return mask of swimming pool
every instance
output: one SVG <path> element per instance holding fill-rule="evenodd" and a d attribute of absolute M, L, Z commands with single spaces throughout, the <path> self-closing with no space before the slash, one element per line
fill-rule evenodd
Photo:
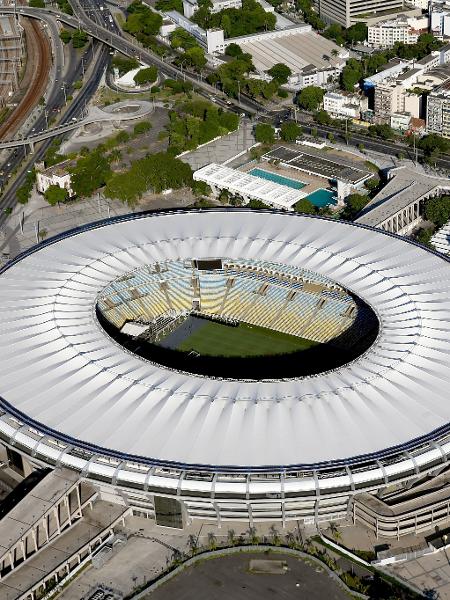
<path fill-rule="evenodd" d="M 316 190 L 307 196 L 306 199 L 316 206 L 320 208 L 329 205 L 337 205 L 337 200 L 333 191 L 328 190 L 320 188 Z"/>
<path fill-rule="evenodd" d="M 267 171 L 257 168 L 255 168 L 248 172 L 250 174 L 260 178 L 264 179 L 283 185 L 293 188 L 298 190 L 304 188 L 306 184 L 300 181 L 288 178 L 269 171 Z"/>

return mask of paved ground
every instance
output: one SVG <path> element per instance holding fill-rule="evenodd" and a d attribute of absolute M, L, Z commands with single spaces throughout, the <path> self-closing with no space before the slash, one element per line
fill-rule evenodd
<path fill-rule="evenodd" d="M 439 594 L 439 600 L 450 600 L 450 552 L 447 550 L 435 554 L 395 565 L 387 569 L 400 576 L 414 584 L 421 589 L 427 588 L 436 590 Z"/>
<path fill-rule="evenodd" d="M 110 217 L 148 210 L 161 210 L 169 208 L 185 207 L 193 203 L 195 199 L 190 190 L 182 189 L 166 195 L 149 193 L 145 194 L 138 206 L 133 209 L 118 201 L 106 200 L 100 197 L 72 202 L 65 205 L 51 207 L 40 194 L 34 193 L 29 203 L 25 206 L 18 204 L 8 221 L 0 230 L 0 265 L 10 258 L 13 258 L 22 251 L 34 245 L 39 240 L 45 239 L 87 223 Z M 23 233 L 20 226 L 23 218 Z"/>
<path fill-rule="evenodd" d="M 247 121 L 243 121 L 239 129 L 217 140 L 212 141 L 201 147 L 187 154 L 180 156 L 181 160 L 189 164 L 194 171 L 213 162 L 222 164 L 230 160 L 238 154 L 248 149 L 256 143 L 252 131 L 253 125 Z"/>
<path fill-rule="evenodd" d="M 321 567 L 288 556 L 259 554 L 245 554 L 228 556 L 205 561 L 187 570 L 147 596 L 148 600 L 255 600 L 275 598 L 295 598 L 311 600 L 348 600 L 348 596 L 329 576 Z M 277 560 L 284 559 L 289 569 L 282 574 L 258 574 L 249 572 L 250 561 L 255 558 Z"/>
<path fill-rule="evenodd" d="M 217 540 L 227 539 L 232 530 L 235 540 L 241 535 L 248 537 L 248 524 L 242 523 L 230 523 L 218 530 L 214 524 L 196 521 L 182 530 L 159 527 L 153 521 L 137 517 L 127 517 L 125 531 L 128 536 L 128 542 L 100 569 L 90 568 L 82 573 L 66 588 L 60 596 L 60 600 L 79 600 L 99 585 L 104 585 L 118 591 L 124 596 L 131 593 L 134 588 L 141 585 L 166 568 L 168 563 L 173 561 L 174 549 L 183 552 L 189 552 L 188 540 L 190 535 L 201 545 L 207 545 L 209 541 L 208 534 L 212 533 Z M 270 536 L 270 524 L 258 524 L 257 533 L 259 537 Z M 284 537 L 288 530 L 279 529 L 279 535 Z M 297 525 L 292 523 L 290 529 L 297 533 Z M 174 600 L 178 597 L 172 596 Z"/>

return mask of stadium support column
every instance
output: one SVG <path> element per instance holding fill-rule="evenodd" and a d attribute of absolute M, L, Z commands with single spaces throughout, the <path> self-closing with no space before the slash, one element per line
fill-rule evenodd
<path fill-rule="evenodd" d="M 314 506 L 314 521 L 317 528 L 318 526 L 319 509 L 320 501 L 320 488 L 318 480 L 317 472 L 315 470 L 314 472 L 314 478 L 316 489 L 316 498 Z"/>

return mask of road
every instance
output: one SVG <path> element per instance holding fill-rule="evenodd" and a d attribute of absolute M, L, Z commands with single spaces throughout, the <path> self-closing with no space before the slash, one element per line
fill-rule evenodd
<path fill-rule="evenodd" d="M 61 124 L 66 124 L 72 121 L 73 117 L 79 119 L 85 107 L 95 92 L 98 86 L 109 59 L 109 51 L 105 45 L 94 55 L 94 62 L 91 75 L 77 96 L 69 106 L 61 120 Z M 21 150 L 16 151 L 13 162 L 9 168 L 17 167 L 22 161 L 25 162 L 19 168 L 18 175 L 11 185 L 5 191 L 1 199 L 1 204 L 2 212 L 0 215 L 0 226 L 4 224 L 7 218 L 8 218 L 3 209 L 13 208 L 17 202 L 16 197 L 17 190 L 24 184 L 27 173 L 33 166 L 35 162 L 42 160 L 51 143 L 51 137 L 43 142 L 35 152 L 25 161 Z M 59 109 L 64 104 L 64 95 L 59 87 L 54 98 L 50 99 L 46 106 Z M 81 60 L 71 74 L 72 82 L 78 79 L 82 75 Z M 35 123 L 34 128 L 43 130 L 45 127 L 45 117 L 41 116 Z M 71 92 L 69 86 L 67 91 Z"/>
<path fill-rule="evenodd" d="M 61 22 L 71 27 L 76 28 L 80 27 L 91 36 L 127 56 L 137 58 L 142 62 L 149 65 L 156 65 L 161 72 L 171 78 L 182 78 L 190 83 L 198 90 L 207 95 L 212 95 L 216 97 L 216 103 L 228 107 L 229 103 L 240 110 L 253 114 L 265 110 L 261 104 L 241 94 L 239 100 L 227 98 L 213 86 L 203 80 L 200 75 L 195 75 L 189 72 L 183 71 L 168 63 L 155 54 L 142 47 L 136 41 L 130 41 L 122 36 L 115 24 L 108 21 L 108 28 L 103 19 L 101 25 L 97 5 L 89 4 L 90 9 L 86 7 L 88 0 L 80 0 L 85 4 L 81 4 L 79 0 L 72 0 L 72 5 L 76 16 L 71 16 L 52 9 L 38 9 L 26 7 L 21 7 L 19 12 L 24 15 L 36 18 L 41 18 L 45 15 L 53 15 Z M 3 13 L 12 13 L 13 9 L 2 8 Z M 92 20 L 97 17 L 97 21 Z"/>

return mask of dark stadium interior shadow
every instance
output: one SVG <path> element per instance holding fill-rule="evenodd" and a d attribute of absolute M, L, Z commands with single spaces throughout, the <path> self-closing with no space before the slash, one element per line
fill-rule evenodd
<path fill-rule="evenodd" d="M 346 331 L 329 342 L 320 344 L 309 348 L 283 354 L 237 357 L 200 355 L 187 351 L 164 347 L 158 344 L 131 337 L 122 333 L 104 317 L 97 306 L 97 318 L 107 334 L 126 349 L 147 360 L 168 368 L 199 375 L 224 379 L 259 380 L 295 378 L 313 375 L 338 368 L 354 360 L 368 349 L 373 343 L 378 335 L 379 325 L 377 317 L 370 307 L 358 298 L 354 298 L 360 309 L 354 322 Z"/>

